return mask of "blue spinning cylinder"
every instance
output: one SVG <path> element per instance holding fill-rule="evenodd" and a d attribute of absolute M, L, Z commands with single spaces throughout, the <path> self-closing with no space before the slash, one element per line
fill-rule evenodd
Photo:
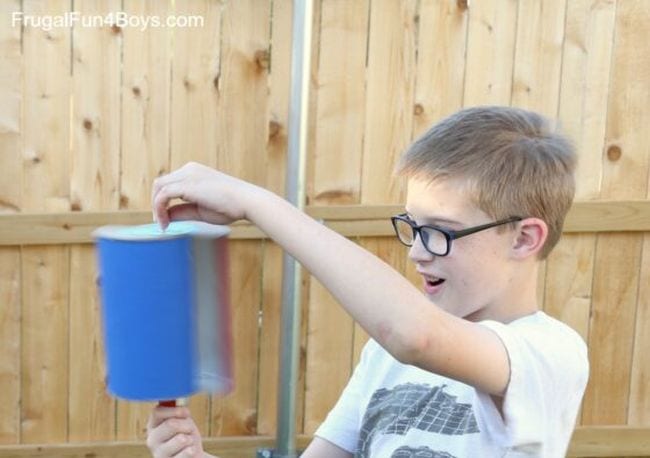
<path fill-rule="evenodd" d="M 226 393 L 232 388 L 231 342 L 227 236 L 230 230 L 226 227 L 197 222 L 173 222 L 163 233 L 156 224 L 137 226 L 104 226 L 93 233 L 97 243 L 100 275 L 100 292 L 108 374 L 107 389 L 113 396 L 135 401 L 153 401 L 183 398 L 199 391 Z"/>

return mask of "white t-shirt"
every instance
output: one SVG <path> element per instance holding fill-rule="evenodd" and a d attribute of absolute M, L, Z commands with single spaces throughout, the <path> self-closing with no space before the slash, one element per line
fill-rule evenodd
<path fill-rule="evenodd" d="M 566 325 L 541 311 L 506 324 L 489 320 L 479 323 L 495 331 L 503 342 L 510 358 L 511 376 L 503 402 L 503 418 L 497 409 L 491 397 L 468 385 L 397 361 L 373 340 L 368 341 L 363 350 L 359 364 L 337 403 L 315 434 L 352 453 L 357 457 L 390 458 L 538 457 L 556 458 L 565 456 L 587 381 L 589 370 L 586 345 L 578 334 Z"/>

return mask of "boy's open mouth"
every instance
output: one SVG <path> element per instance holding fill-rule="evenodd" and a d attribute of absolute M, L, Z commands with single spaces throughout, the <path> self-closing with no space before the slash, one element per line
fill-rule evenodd
<path fill-rule="evenodd" d="M 433 287 L 441 285 L 446 280 L 443 278 L 435 277 L 431 276 L 423 275 L 423 277 L 427 286 Z"/>

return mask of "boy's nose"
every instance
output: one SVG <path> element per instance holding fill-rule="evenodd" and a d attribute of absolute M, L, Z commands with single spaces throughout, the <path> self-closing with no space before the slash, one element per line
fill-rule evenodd
<path fill-rule="evenodd" d="M 429 261 L 433 260 L 434 256 L 433 254 L 426 250 L 421 240 L 421 237 L 418 235 L 413 242 L 412 246 L 409 249 L 408 255 L 409 259 L 413 262 L 420 262 Z"/>

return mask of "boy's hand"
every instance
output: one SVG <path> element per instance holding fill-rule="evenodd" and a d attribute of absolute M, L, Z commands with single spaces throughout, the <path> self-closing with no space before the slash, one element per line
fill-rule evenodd
<path fill-rule="evenodd" d="M 237 220 L 247 218 L 247 208 L 254 197 L 261 189 L 252 184 L 227 175 L 206 166 L 196 163 L 189 163 L 167 175 L 162 176 L 154 181 L 152 193 L 152 205 L 154 218 L 164 230 L 172 220 L 199 220 L 214 224 L 229 224 Z M 184 203 L 168 207 L 170 201 L 176 198 L 181 199 Z"/>
<path fill-rule="evenodd" d="M 191 417 L 188 409 L 184 407 L 163 407 L 157 406 L 151 413 L 147 426 L 147 439 L 146 443 L 154 458 L 202 458 L 211 456 L 204 453 L 200 434 L 196 425 Z"/>

